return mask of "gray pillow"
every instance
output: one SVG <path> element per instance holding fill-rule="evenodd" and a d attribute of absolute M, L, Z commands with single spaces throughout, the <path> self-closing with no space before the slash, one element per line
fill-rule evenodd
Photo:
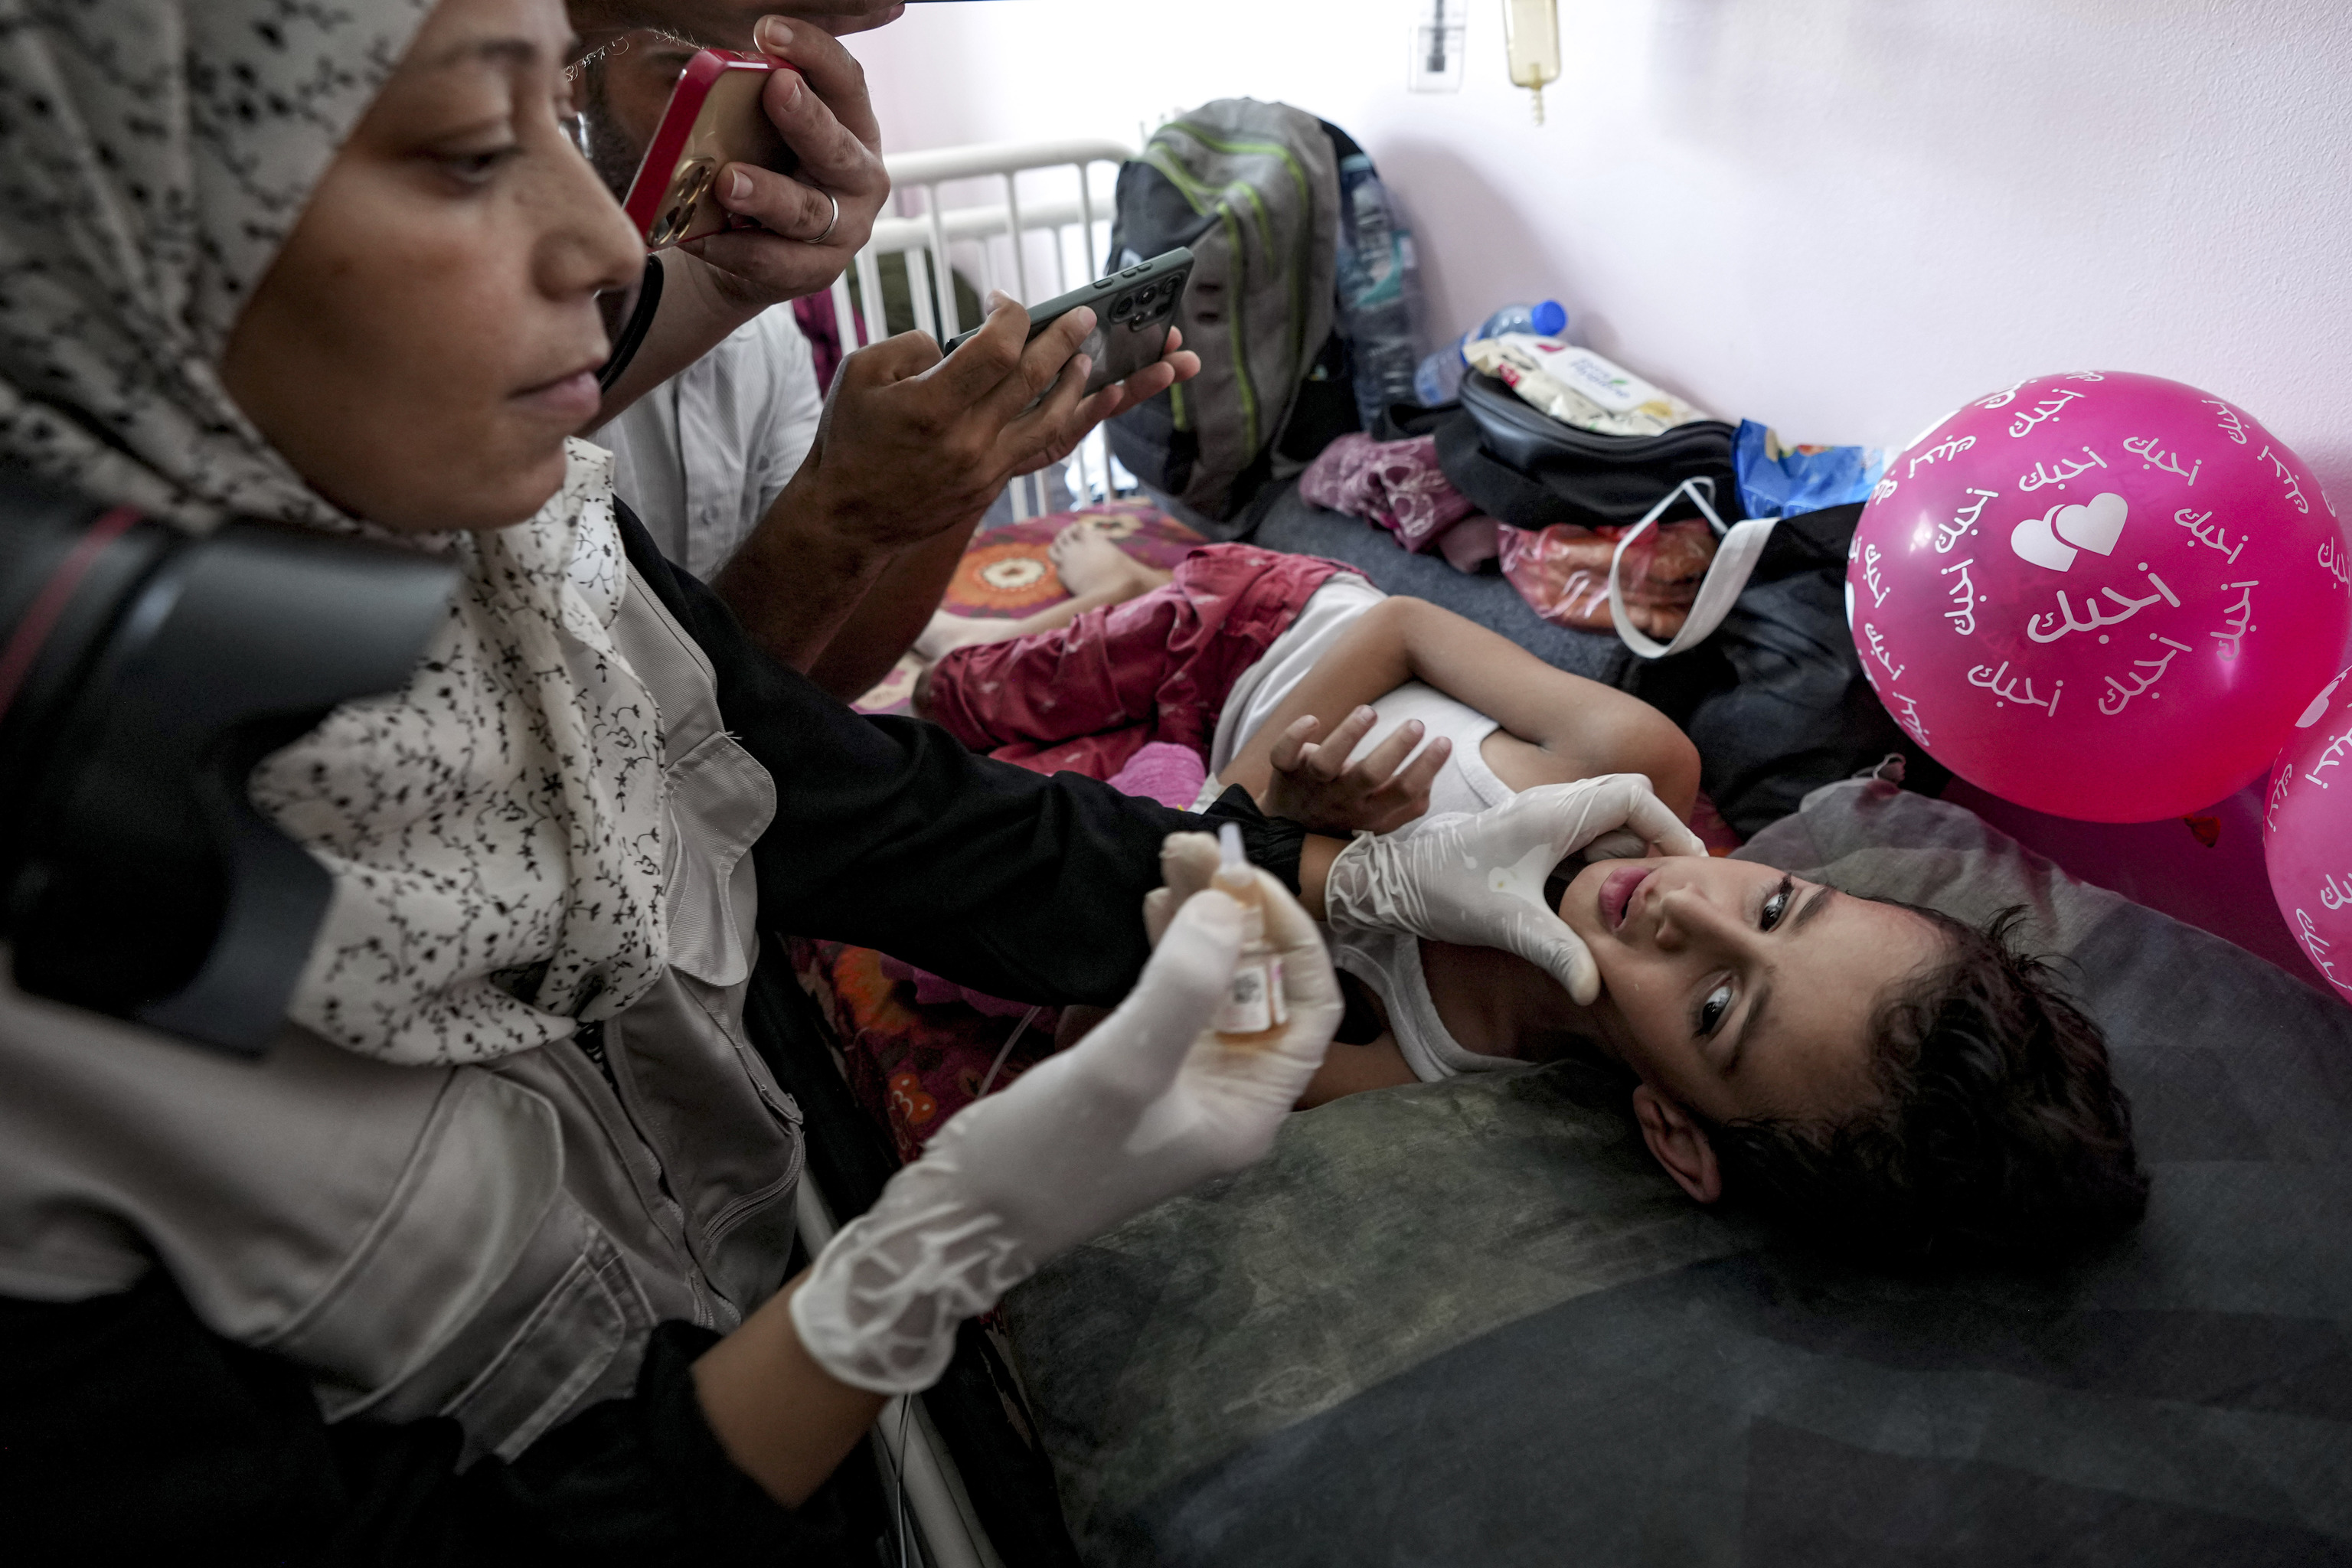
<path fill-rule="evenodd" d="M 2107 1032 L 2119 1079 L 2132 1098 L 2140 1145 L 2148 1161 L 2344 1162 L 2352 1141 L 2352 1010 L 2234 944 L 2071 877 L 1962 807 L 1860 780 L 1814 791 L 1801 812 L 1762 831 L 1738 855 L 1824 881 L 1843 890 L 1930 906 L 1979 923 L 2009 905 L 2026 907 L 2025 945 L 2069 959 L 2068 973 L 2082 1001 Z"/>
<path fill-rule="evenodd" d="M 2352 1013 L 2231 944 L 2065 877 L 1960 808 L 1869 784 L 1825 788 L 1742 852 L 1855 892 L 1931 904 L 1975 921 L 2022 902 L 2032 939 L 2074 959 L 2085 1003 L 2105 1026 L 2156 1183 L 2147 1223 L 2130 1240 L 2061 1271 L 1887 1274 L 1801 1250 L 1746 1220 L 1688 1205 L 1647 1159 L 1612 1086 L 1570 1065 L 1360 1095 L 1291 1119 L 1267 1160 L 1061 1258 L 1007 1301 L 1007 1317 L 1082 1554 L 1099 1563 L 2352 1563 Z"/>

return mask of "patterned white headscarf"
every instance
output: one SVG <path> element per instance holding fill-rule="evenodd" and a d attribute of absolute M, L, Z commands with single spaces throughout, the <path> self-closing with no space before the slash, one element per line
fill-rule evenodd
<path fill-rule="evenodd" d="M 657 980 L 664 962 L 662 759 L 656 707 L 608 636 L 628 581 L 612 506 L 608 454 L 574 441 L 562 492 L 528 523 L 418 542 L 456 552 L 466 570 L 446 619 L 405 691 L 345 707 L 255 773 L 253 796 L 335 874 L 335 898 L 290 1009 L 296 1020 L 353 1051 L 408 1064 L 483 1061 L 547 1043 L 623 1009 Z M 102 502 L 130 504 L 197 529 L 238 513 L 341 531 L 375 532 L 311 490 L 227 397 L 216 368 L 232 327 L 332 158 L 430 12 L 432 0 L 0 0 L 0 459 L 45 473 Z"/>

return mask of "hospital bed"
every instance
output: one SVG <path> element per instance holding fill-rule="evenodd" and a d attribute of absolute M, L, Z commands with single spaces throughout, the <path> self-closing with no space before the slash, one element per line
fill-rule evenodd
<path fill-rule="evenodd" d="M 2056 1271 L 1861 1269 L 1684 1200 L 1649 1164 L 1621 1109 L 1564 1067 L 1357 1096 L 1291 1120 L 1262 1165 L 1153 1211 L 1057 1260 L 1004 1303 L 1002 1329 L 969 1326 L 943 1384 L 879 1423 L 876 1455 L 913 1550 L 933 1564 L 1378 1563 L 2110 1564 L 2352 1563 L 2352 1011 L 2246 951 L 2062 872 L 1960 806 L 1861 782 L 1828 787 L 1741 852 L 1850 889 L 1934 905 L 1974 920 L 2021 903 L 2032 945 L 2066 954 L 2110 1039 L 2156 1186 L 2147 1225 L 2111 1250 Z M 878 258 L 906 255 L 915 321 L 866 321 L 840 286 L 835 306 L 860 342 L 908 325 L 959 330 L 944 268 L 1034 301 L 1099 268 L 1107 244 L 1113 142 L 952 150 L 891 160 L 904 202 L 857 261 L 858 305 L 882 299 Z M 772 950 L 755 981 L 749 1022 L 808 1120 L 802 1237 L 811 1249 L 877 1193 L 897 1162 L 850 1094 L 823 1017 Z M 1614 640 L 1508 623 L 1516 595 L 1396 549 L 1362 525 L 1278 497 L 1255 519 L 1259 542 L 1355 560 L 1394 591 L 1507 595 L 1455 606 L 1581 674 L 1617 679 Z M 1078 468 L 1082 489 L 1115 480 L 1099 447 Z"/>
<path fill-rule="evenodd" d="M 1565 1065 L 1356 1096 L 1291 1118 L 1265 1163 L 1149 1213 L 1050 1264 L 1004 1307 L 1083 1561 L 1095 1564 L 1733 1564 L 1753 1568 L 2052 1563 L 2103 1568 L 2352 1563 L 2352 1009 L 2241 948 L 2062 872 L 1960 806 L 1861 780 L 1825 787 L 1739 853 L 1853 891 L 1931 905 L 1974 921 L 2021 905 L 2029 946 L 2066 955 L 2084 1002 L 2105 1029 L 2154 1186 L 2146 1223 L 2123 1241 L 2056 1268 L 2000 1268 L 1927 1258 L 1906 1268 L 1862 1268 L 1686 1200 L 1650 1163 L 1621 1098 Z"/>

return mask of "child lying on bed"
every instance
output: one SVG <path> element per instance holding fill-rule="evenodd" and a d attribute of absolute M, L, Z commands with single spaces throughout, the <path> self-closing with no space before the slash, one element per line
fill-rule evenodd
<path fill-rule="evenodd" d="M 2007 920 L 1981 931 L 1938 913 L 1848 895 L 1756 864 L 1699 856 L 1564 867 L 1548 892 L 1599 965 L 1602 994 L 1580 1007 L 1543 972 L 1507 953 L 1352 929 L 1330 932 L 1349 1014 L 1301 1107 L 1365 1089 L 1586 1055 L 1624 1069 L 1641 1136 L 1670 1176 L 1702 1204 L 1728 1192 L 1842 1241 L 1908 1250 L 1950 1242 L 2052 1255 L 2130 1226 L 2145 1205 L 2126 1100 L 2110 1079 L 2103 1037 L 2038 962 L 2013 950 Z M 1237 784 L 1278 811 L 1328 827 L 1349 822 L 1407 834 L 1433 813 L 1480 810 L 1532 786 L 1612 773 L 1644 773 L 1662 799 L 1687 816 L 1698 774 L 1695 749 L 1664 716 L 1630 697 L 1550 668 L 1508 641 L 1433 605 L 1385 595 L 1335 563 L 1224 544 L 1194 552 L 1163 586 L 1009 642 L 968 645 L 940 661 L 921 689 L 920 704 L 970 745 L 1066 744 L 1105 732 L 1194 742 L 1214 770 L 1203 795 Z M 1170 861 L 1171 888 L 1205 880 L 1215 853 L 1205 838 Z"/>

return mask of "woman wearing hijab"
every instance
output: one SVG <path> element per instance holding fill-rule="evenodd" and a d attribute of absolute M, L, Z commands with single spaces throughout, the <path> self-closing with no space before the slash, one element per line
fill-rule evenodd
<path fill-rule="evenodd" d="M 0 458 L 90 497 L 202 528 L 237 513 L 448 552 L 463 569 L 446 619 L 405 689 L 344 707 L 253 774 L 253 798 L 331 870 L 336 892 L 278 1040 L 250 1066 L 0 989 L 0 1510 L 13 1554 L 109 1558 L 140 1543 L 240 1560 L 530 1556 L 805 1560 L 829 1539 L 813 1494 L 889 1394 L 928 1387 L 951 1354 L 954 1330 L 1059 1250 L 1263 1150 L 1319 1059 L 1339 1010 L 1319 941 L 1288 890 L 1306 860 L 1307 911 L 1515 951 L 1585 986 L 1591 960 L 1539 906 L 1544 869 L 1609 828 L 1690 847 L 1662 805 L 1619 781 L 1541 793 L 1405 845 L 1315 841 L 1235 802 L 1285 969 L 1293 1020 L 1272 1049 L 1231 1050 L 1202 1031 L 1235 963 L 1239 911 L 1219 894 L 1149 905 L 1164 837 L 1202 819 L 971 757 L 924 725 L 862 721 L 757 651 L 702 585 L 671 570 L 611 498 L 608 455 L 576 441 L 605 351 L 593 300 L 641 264 L 635 238 L 562 129 L 564 20 L 558 0 L 387 0 L 341 8 L 274 0 L 0 0 Z M 740 1012 L 761 919 L 881 946 L 997 994 L 1124 1003 L 1093 1037 L 958 1117 L 794 1281 L 782 1280 L 800 1157 L 799 1114 L 747 1042 Z M 1024 364 L 1006 396 L 1071 393 L 1083 363 Z"/>

